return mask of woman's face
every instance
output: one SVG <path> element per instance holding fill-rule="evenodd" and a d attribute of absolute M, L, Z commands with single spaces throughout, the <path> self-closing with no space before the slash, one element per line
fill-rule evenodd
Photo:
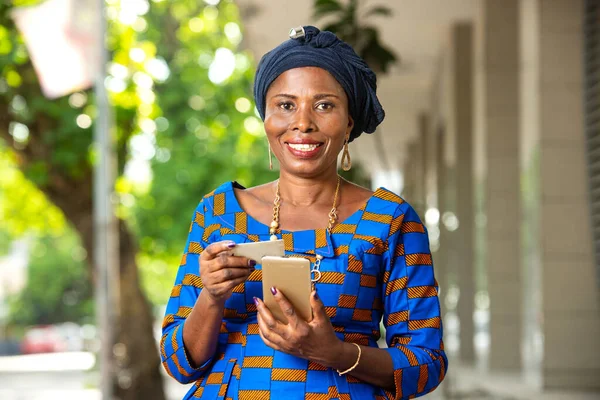
<path fill-rule="evenodd" d="M 326 70 L 315 67 L 305 67 L 288 70 L 280 75 L 271 85 L 267 92 L 264 127 L 273 152 L 279 161 L 281 169 L 298 176 L 309 177 L 321 174 L 337 163 L 337 156 L 342 149 L 346 138 L 352 130 L 353 121 L 348 112 L 348 99 L 341 85 Z"/>

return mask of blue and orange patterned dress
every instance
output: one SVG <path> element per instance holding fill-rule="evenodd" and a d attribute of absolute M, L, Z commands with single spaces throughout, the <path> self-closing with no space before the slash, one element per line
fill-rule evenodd
<path fill-rule="evenodd" d="M 444 377 L 448 362 L 443 347 L 438 288 L 435 278 L 426 230 L 412 207 L 397 195 L 383 188 L 378 188 L 362 208 L 334 227 L 331 233 L 324 229 L 282 232 L 286 255 L 306 257 L 314 263 L 317 253 L 324 257 L 321 264 L 322 277 L 315 285 L 335 331 L 341 340 L 377 348 L 382 316 L 386 331 L 387 350 L 393 361 L 396 392 L 389 392 L 348 375 L 339 376 L 335 370 L 270 348 L 260 338 L 253 296 L 262 297 L 261 268 L 260 264 L 244 284 L 237 286 L 226 303 L 216 354 L 202 365 L 196 367 L 190 364 L 182 339 L 183 325 L 203 287 L 199 274 L 199 255 L 212 241 L 231 240 L 239 243 L 269 240 L 269 227 L 255 220 L 241 208 L 235 196 L 234 187 L 242 187 L 235 182 L 227 182 L 203 198 L 194 213 L 185 250 L 164 318 L 161 351 L 163 365 L 169 374 L 182 383 L 196 382 L 184 398 L 256 400 L 267 399 L 305 400 L 336 399 L 402 399 L 423 395 L 435 389 Z"/>

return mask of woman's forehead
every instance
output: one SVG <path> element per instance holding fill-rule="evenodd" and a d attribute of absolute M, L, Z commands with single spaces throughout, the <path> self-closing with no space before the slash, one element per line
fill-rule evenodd
<path fill-rule="evenodd" d="M 302 67 L 288 70 L 284 72 L 274 80 L 269 89 L 267 95 L 275 95 L 279 92 L 284 91 L 289 94 L 305 92 L 330 92 L 338 95 L 345 94 L 344 90 L 337 80 L 326 70 L 318 67 Z"/>

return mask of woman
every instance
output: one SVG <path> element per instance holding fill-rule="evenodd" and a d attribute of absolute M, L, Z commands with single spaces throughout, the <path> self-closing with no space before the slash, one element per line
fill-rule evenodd
<path fill-rule="evenodd" d="M 439 304 L 426 231 L 414 210 L 398 196 L 382 187 L 373 192 L 339 178 L 336 161 L 341 150 L 345 170 L 351 165 L 347 144 L 364 132 L 372 133 L 385 116 L 376 96 L 376 76 L 351 48 L 331 33 L 307 26 L 293 30 L 288 40 L 264 56 L 258 66 L 254 91 L 257 107 L 263 119 L 270 147 L 280 163 L 280 179 L 248 190 L 234 182 L 227 182 L 203 198 L 194 213 L 185 252 L 167 308 L 161 344 L 162 364 L 173 377 L 182 383 L 195 382 L 185 398 L 215 399 L 398 399 L 423 395 L 436 388 L 446 373 L 447 361 L 443 348 Z M 268 240 L 283 237 L 287 255 L 308 258 L 318 272 L 310 300 L 314 318 L 309 322 L 302 320 L 280 290 L 270 288 L 290 324 L 285 325 L 277 321 L 262 301 L 261 267 L 257 261 L 231 255 L 236 243 Z M 379 323 L 383 316 L 388 348 L 378 349 Z"/>

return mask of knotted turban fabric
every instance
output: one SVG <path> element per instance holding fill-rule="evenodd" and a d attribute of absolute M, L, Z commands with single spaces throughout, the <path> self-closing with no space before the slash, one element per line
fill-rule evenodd
<path fill-rule="evenodd" d="M 334 34 L 328 31 L 321 31 L 313 26 L 304 26 L 305 35 L 295 39 L 289 39 L 264 55 L 260 61 L 256 73 L 254 87 L 254 95 L 257 108 L 262 119 L 265 119 L 266 95 L 269 87 L 277 77 L 287 70 L 303 67 L 318 67 L 328 71 L 339 83 L 345 91 L 348 98 L 349 112 L 354 121 L 354 126 L 350 136 L 350 142 L 363 132 L 372 133 L 385 117 L 385 113 L 376 95 L 377 82 L 375 73 L 370 69 L 363 59 L 356 54 L 352 47 L 340 39 Z"/>

